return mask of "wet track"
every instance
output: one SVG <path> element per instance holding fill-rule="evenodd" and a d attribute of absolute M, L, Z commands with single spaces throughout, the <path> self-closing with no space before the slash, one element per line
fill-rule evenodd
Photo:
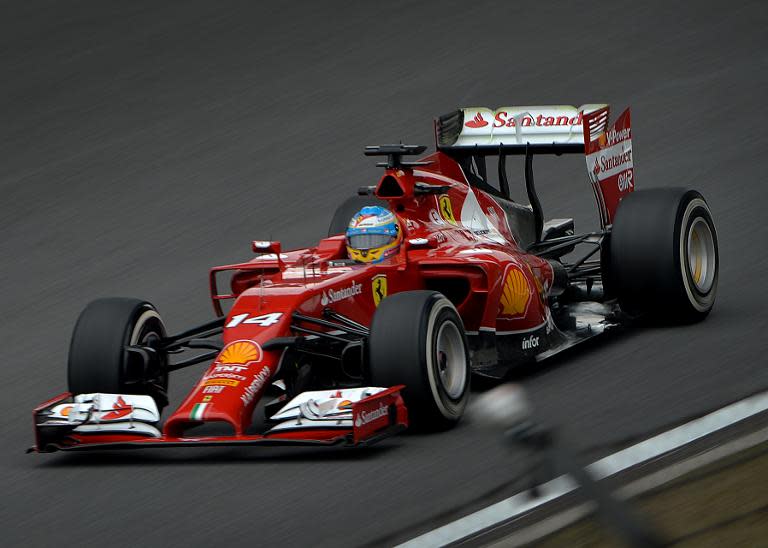
<path fill-rule="evenodd" d="M 704 192 L 718 227 L 722 262 L 718 301 L 708 322 L 690 327 L 634 330 L 523 379 L 540 413 L 561 426 L 581 451 L 591 454 L 767 387 L 766 349 L 767 148 L 768 10 L 761 1 L 691 11 L 640 2 L 585 3 L 569 8 L 514 6 L 510 3 L 446 2 L 435 5 L 394 2 L 313 2 L 291 8 L 210 2 L 3 2 L 0 23 L 0 193 L 3 371 L 1 389 L 2 459 L 0 525 L 4 545 L 39 545 L 54 536 L 60 546 L 86 540 L 107 545 L 352 545 L 400 538 L 469 505 L 500 496 L 494 489 L 518 473 L 496 435 L 467 422 L 447 434 L 399 437 L 365 452 L 271 449 L 177 450 L 101 455 L 23 455 L 32 440 L 30 408 L 65 389 L 67 342 L 77 314 L 90 298 L 118 294 L 153 300 L 173 331 L 211 317 L 206 268 L 249 257 L 250 239 L 281 238 L 285 247 L 307 244 L 325 231 L 335 205 L 362 184 L 373 184 L 380 173 L 362 153 L 363 145 L 401 140 L 433 145 L 431 118 L 462 105 L 608 102 L 632 107 L 638 187 L 692 185 Z M 547 217 L 576 216 L 577 229 L 597 224 L 581 157 L 538 161 L 537 182 Z M 178 402 L 200 372 L 184 371 L 172 379 L 172 398 Z"/>

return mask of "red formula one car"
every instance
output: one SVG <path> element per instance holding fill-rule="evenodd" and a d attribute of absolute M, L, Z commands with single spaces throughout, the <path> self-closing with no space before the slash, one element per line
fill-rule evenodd
<path fill-rule="evenodd" d="M 437 152 L 413 162 L 403 158 L 423 153 L 425 146 L 391 145 L 366 147 L 366 155 L 386 157 L 378 184 L 364 188 L 338 208 L 327 236 L 312 248 L 284 251 L 277 241 L 253 242 L 253 259 L 210 270 L 211 295 L 217 319 L 179 334 L 169 336 L 156 309 L 145 301 L 122 298 L 96 300 L 84 309 L 73 332 L 68 365 L 69 390 L 34 410 L 36 451 L 230 444 L 367 444 L 417 423 L 422 428 L 445 428 L 457 422 L 465 409 L 472 374 L 500 378 L 514 365 L 543 359 L 634 317 L 691 322 L 705 317 L 713 305 L 718 277 L 717 236 L 708 205 L 697 191 L 681 189 L 635 190 L 629 110 L 609 125 L 608 105 L 460 109 L 435 121 Z M 585 153 L 589 180 L 599 208 L 601 230 L 577 234 L 572 219 L 545 220 L 535 187 L 532 167 L 535 154 Z M 351 260 L 345 233 L 350 220 L 364 205 L 384 205 L 393 216 L 400 243 L 395 253 L 378 263 Z M 181 404 L 161 423 L 170 372 L 199 363 L 209 367 Z M 508 155 L 523 156 L 528 206 L 511 201 L 505 162 Z M 252 424 L 255 406 L 262 400 L 266 420 Z M 489 173 L 487 159 L 497 159 L 496 173 Z"/>

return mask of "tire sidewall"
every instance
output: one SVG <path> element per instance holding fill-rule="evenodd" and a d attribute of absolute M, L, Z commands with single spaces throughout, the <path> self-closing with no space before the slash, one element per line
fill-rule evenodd
<path fill-rule="evenodd" d="M 436 409 L 447 421 L 458 421 L 462 415 L 468 399 L 470 374 L 468 344 L 461 320 L 454 306 L 445 297 L 437 297 L 432 301 L 432 305 L 427 314 L 427 327 L 424 331 L 424 343 L 422 347 L 424 354 L 422 362 L 424 370 Z M 465 363 L 464 386 L 459 398 L 451 398 L 440 379 L 437 361 L 437 337 L 443 322 L 452 322 L 458 329 L 461 336 Z"/>
<path fill-rule="evenodd" d="M 678 217 L 676 225 L 676 232 L 678 240 L 676 247 L 676 262 L 679 266 L 682 289 L 690 305 L 697 314 L 706 314 L 711 308 L 715 299 L 719 273 L 719 257 L 717 236 L 714 223 L 706 201 L 697 193 L 692 193 L 691 198 L 682 202 L 680 208 L 682 212 Z M 696 287 L 690 267 L 687 246 L 689 232 L 694 223 L 699 219 L 703 219 L 711 232 L 714 244 L 714 274 L 709 293 L 703 293 Z"/>

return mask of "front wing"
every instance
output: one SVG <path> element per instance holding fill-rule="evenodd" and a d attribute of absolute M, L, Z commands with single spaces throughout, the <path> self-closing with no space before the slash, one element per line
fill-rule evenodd
<path fill-rule="evenodd" d="M 340 420 L 341 416 L 325 417 L 305 411 L 293 417 L 296 422 L 289 428 L 281 429 L 273 428 L 257 435 L 212 436 L 204 437 L 174 437 L 163 435 L 160 431 L 141 419 L 139 406 L 132 403 L 141 401 L 142 396 L 125 396 L 126 408 L 130 407 L 132 413 L 120 422 L 104 429 L 84 430 L 85 426 L 105 424 L 98 419 L 98 407 L 85 418 L 66 421 L 56 418 L 57 410 L 75 403 L 78 398 L 70 393 L 65 393 L 42 404 L 33 411 L 36 443 L 27 452 L 38 452 L 139 449 L 164 447 L 265 445 L 270 446 L 367 446 L 406 429 L 408 425 L 407 411 L 400 393 L 402 386 L 395 386 L 351 403 L 351 411 Z M 100 395 L 108 397 L 116 395 Z"/>

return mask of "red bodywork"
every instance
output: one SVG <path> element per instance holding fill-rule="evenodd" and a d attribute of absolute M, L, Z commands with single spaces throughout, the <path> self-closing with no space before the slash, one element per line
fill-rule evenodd
<path fill-rule="evenodd" d="M 258 379 L 268 379 L 279 367 L 282 350 L 266 351 L 260 349 L 269 339 L 291 335 L 291 314 L 295 312 L 319 318 L 326 307 L 368 327 L 376 307 L 374 281 L 384 279 L 386 294 L 418 289 L 458 287 L 448 294 L 462 317 L 466 331 L 471 335 L 484 330 L 491 332 L 524 332 L 544 326 L 547 320 L 546 293 L 552 282 L 552 269 L 547 261 L 522 252 L 518 247 L 506 221 L 505 213 L 493 199 L 483 192 L 469 187 L 458 163 L 439 151 L 425 159 L 429 165 L 419 169 L 387 169 L 376 190 L 376 196 L 399 195 L 388 199 L 404 233 L 404 244 L 397 256 L 377 264 L 340 264 L 346 257 L 344 236 L 337 236 L 321 240 L 317 247 L 283 252 L 274 243 L 264 249 L 270 251 L 246 263 L 213 268 L 211 272 L 214 307 L 219 314 L 222 299 L 236 299 L 228 314 L 223 335 L 226 345 L 236 345 L 240 341 L 252 341 L 259 345 L 258 356 L 244 366 L 221 358 L 230 346 L 225 348 L 183 403 L 166 422 L 164 431 L 167 436 L 178 436 L 193 420 L 191 416 L 195 404 L 208 403 L 203 420 L 229 422 L 240 436 L 249 426 L 253 407 L 269 383 Z M 217 292 L 216 274 L 226 270 L 235 270 L 230 293 L 222 295 Z M 488 228 L 471 229 L 461 218 L 471 206 L 473 215 L 484 215 Z M 445 194 L 415 195 L 415 182 L 448 187 Z M 247 323 L 251 318 L 267 318 L 259 323 Z"/>

